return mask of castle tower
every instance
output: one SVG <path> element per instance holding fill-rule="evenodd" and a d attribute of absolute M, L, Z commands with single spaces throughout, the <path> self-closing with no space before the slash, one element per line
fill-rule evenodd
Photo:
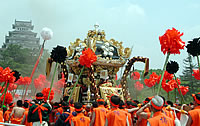
<path fill-rule="evenodd" d="M 5 42 L 2 47 L 3 48 L 7 48 L 9 44 L 15 44 L 20 45 L 24 48 L 28 48 L 33 50 L 35 49 L 39 49 L 40 45 L 40 38 L 37 38 L 37 33 L 32 32 L 32 31 L 34 27 L 32 24 L 32 21 L 19 21 L 15 20 L 15 24 L 12 25 L 12 29 L 14 30 L 10 31 L 9 30 L 8 36 L 5 36 Z"/>

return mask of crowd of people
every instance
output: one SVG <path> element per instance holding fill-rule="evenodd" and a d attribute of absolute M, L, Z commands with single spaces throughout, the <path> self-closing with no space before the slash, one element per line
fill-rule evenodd
<path fill-rule="evenodd" d="M 156 95 L 156 96 L 146 98 L 142 103 L 136 100 L 130 100 L 124 101 L 118 96 L 113 94 L 109 98 L 109 106 L 103 98 L 100 98 L 95 102 L 84 104 L 77 102 L 73 103 L 73 99 L 68 102 L 68 96 L 63 97 L 62 101 L 58 102 L 52 103 L 48 101 L 44 101 L 43 93 L 36 93 L 36 99 L 31 101 L 26 101 L 19 100 L 15 103 L 11 103 L 8 107 L 4 106 L 2 111 L 0 111 L 0 122 L 30 126 L 179 126 L 183 125 L 190 126 L 200 126 L 200 93 L 192 95 L 194 100 L 193 103 L 186 105 L 185 103 L 184 105 L 176 104 L 170 101 L 165 101 L 165 97 Z M 184 118 L 185 124 L 181 123 L 181 114 L 185 114 L 188 118 Z"/>

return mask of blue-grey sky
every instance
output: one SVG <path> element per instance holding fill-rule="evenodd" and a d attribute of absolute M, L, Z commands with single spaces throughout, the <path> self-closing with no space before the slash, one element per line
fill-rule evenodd
<path fill-rule="evenodd" d="M 32 20 L 34 26 L 34 31 L 39 33 L 43 27 L 48 27 L 52 29 L 54 33 L 53 39 L 46 43 L 45 48 L 50 50 L 57 45 L 68 46 L 70 41 L 74 41 L 77 37 L 84 39 L 86 36 L 88 30 L 93 29 L 93 26 L 97 21 L 100 25 L 100 29 L 104 29 L 108 40 L 112 38 L 116 40 L 124 42 L 124 47 L 129 47 L 133 46 L 132 56 L 141 56 L 150 58 L 150 68 L 162 68 L 165 58 L 164 54 L 160 51 L 159 36 L 164 34 L 166 29 L 174 27 L 184 33 L 182 39 L 186 42 L 192 38 L 200 36 L 200 0 L 123 0 L 0 0 L 0 46 L 4 42 L 4 38 L 8 31 L 12 30 L 11 27 L 15 19 L 20 20 Z M 171 56 L 170 59 L 178 61 L 181 67 L 179 74 L 182 70 L 182 65 L 183 59 L 187 57 L 187 51 L 183 50 L 180 55 Z M 145 65 L 137 63 L 135 67 L 141 69 Z"/>

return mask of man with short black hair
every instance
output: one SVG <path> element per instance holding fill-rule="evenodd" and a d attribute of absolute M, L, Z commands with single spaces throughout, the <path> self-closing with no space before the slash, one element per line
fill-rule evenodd
<path fill-rule="evenodd" d="M 93 108 L 97 108 L 98 107 L 98 103 L 95 101 L 96 102 L 92 102 L 92 106 Z"/>
<path fill-rule="evenodd" d="M 34 104 L 29 108 L 28 119 L 29 122 L 33 122 L 33 126 L 39 126 L 43 125 L 44 126 L 48 126 L 47 122 L 49 121 L 49 113 L 50 113 L 52 109 L 50 104 L 48 100 L 47 99 L 47 103 L 44 102 L 44 98 L 42 93 L 40 92 L 36 94 L 36 104 Z"/>
<path fill-rule="evenodd" d="M 194 109 L 189 111 L 188 114 L 189 112 L 189 118 L 186 126 L 199 126 L 200 124 L 200 93 L 196 94 L 192 94 L 193 99 L 194 99 L 193 103 L 194 105 Z"/>
<path fill-rule="evenodd" d="M 107 110 L 104 106 L 105 101 L 103 100 L 105 99 L 101 98 L 97 100 L 98 106 L 98 107 L 93 109 L 92 118 L 91 122 L 91 126 L 104 126 L 106 121 L 106 118 Z"/>
<path fill-rule="evenodd" d="M 119 97 L 115 95 L 111 95 L 110 100 L 109 98 L 111 106 L 111 111 L 107 113 L 106 118 L 106 122 L 105 126 L 130 126 L 133 124 L 130 124 L 129 120 L 132 120 L 128 118 L 132 118 L 127 114 L 128 113 L 124 111 L 119 109 L 118 106 L 119 108 L 120 99 Z"/>
<path fill-rule="evenodd" d="M 21 124 L 21 122 L 22 122 L 25 110 L 23 107 L 23 105 L 22 100 L 18 100 L 17 103 L 17 107 L 14 107 L 10 115 L 8 122 L 9 122 L 10 119 L 11 123 L 16 124 Z"/>
<path fill-rule="evenodd" d="M 121 100 L 120 99 L 119 108 L 120 109 L 128 112 L 129 111 L 125 110 L 126 107 L 124 102 Z"/>
<path fill-rule="evenodd" d="M 82 113 L 83 107 L 82 103 L 80 103 L 76 102 L 74 105 L 76 113 L 77 113 L 77 116 L 73 117 L 71 122 L 71 126 L 89 126 L 90 124 L 90 118 L 83 115 L 85 114 Z"/>

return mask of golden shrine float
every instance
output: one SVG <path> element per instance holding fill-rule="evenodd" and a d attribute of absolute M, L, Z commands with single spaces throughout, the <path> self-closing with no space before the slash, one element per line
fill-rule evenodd
<path fill-rule="evenodd" d="M 119 42 L 113 39 L 107 40 L 104 30 L 98 29 L 99 25 L 94 25 L 95 29 L 93 30 L 89 30 L 87 36 L 83 41 L 77 38 L 75 42 L 71 42 L 67 50 L 67 60 L 60 64 L 62 70 L 58 73 L 63 72 L 66 79 L 66 83 L 64 87 L 64 96 L 69 96 L 72 89 L 81 71 L 81 66 L 78 60 L 81 54 L 83 49 L 88 48 L 92 49 L 95 53 L 97 57 L 97 61 L 92 64 L 91 68 L 85 69 L 79 80 L 78 84 L 75 88 L 75 90 L 72 96 L 74 102 L 80 101 L 78 102 L 85 102 L 83 103 L 95 101 L 96 99 L 100 97 L 104 98 L 109 103 L 107 96 L 110 96 L 112 94 L 116 94 L 120 96 L 123 100 L 130 97 L 130 93 L 129 93 L 126 79 L 131 68 L 134 63 L 138 61 L 145 63 L 144 75 L 148 74 L 149 64 L 149 59 L 141 57 L 134 57 L 130 59 L 129 58 L 131 54 L 131 48 L 125 48 L 122 46 L 123 42 Z M 120 83 L 122 88 L 116 88 L 116 82 L 115 78 L 117 73 L 121 67 L 125 65 L 127 63 Z M 48 59 L 48 63 L 50 63 L 52 59 Z M 47 71 L 48 74 L 48 68 Z"/>

